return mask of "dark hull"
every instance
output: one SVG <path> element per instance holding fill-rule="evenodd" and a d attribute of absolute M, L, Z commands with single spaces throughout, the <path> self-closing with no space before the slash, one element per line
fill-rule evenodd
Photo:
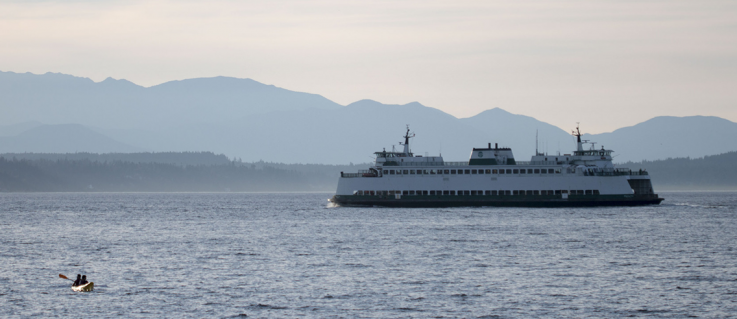
<path fill-rule="evenodd" d="M 393 196 L 370 196 L 348 195 L 335 195 L 330 201 L 341 206 L 365 206 L 402 207 L 479 207 L 483 206 L 500 207 L 584 207 L 607 206 L 631 206 L 658 205 L 664 198 L 658 198 L 657 194 L 636 196 L 630 195 L 614 195 L 570 196 L 566 200 L 559 195 L 549 196 L 525 196 L 521 195 L 503 196 L 403 196 L 398 199 Z"/>

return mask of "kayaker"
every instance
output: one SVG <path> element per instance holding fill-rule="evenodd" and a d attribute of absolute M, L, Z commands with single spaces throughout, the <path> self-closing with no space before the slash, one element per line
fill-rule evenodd
<path fill-rule="evenodd" d="M 81 285 L 82 279 L 80 274 L 77 274 L 77 279 L 74 281 L 73 286 L 77 286 Z"/>
<path fill-rule="evenodd" d="M 81 279 L 80 285 L 84 285 L 88 283 L 88 281 L 86 279 L 86 275 L 83 275 Z"/>

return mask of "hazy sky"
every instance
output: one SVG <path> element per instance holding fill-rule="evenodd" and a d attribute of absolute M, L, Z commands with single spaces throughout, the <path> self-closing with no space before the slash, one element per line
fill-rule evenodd
<path fill-rule="evenodd" d="M 581 1 L 243 1 L 0 1 L 0 71 L 44 73 L 49 71 L 84 76 L 99 82 L 108 76 L 150 86 L 171 80 L 222 75 L 251 79 L 289 89 L 320 94 L 343 105 L 366 98 L 396 105 L 416 101 L 459 117 L 468 117 L 494 107 L 534 117 L 568 130 L 581 121 L 584 132 L 597 133 L 635 124 L 659 115 L 715 115 L 737 122 L 737 0 Z"/>

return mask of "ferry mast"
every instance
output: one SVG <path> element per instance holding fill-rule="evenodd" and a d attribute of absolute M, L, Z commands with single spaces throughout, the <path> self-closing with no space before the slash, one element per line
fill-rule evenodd
<path fill-rule="evenodd" d="M 411 138 L 415 137 L 415 134 L 414 133 L 410 133 L 409 125 L 407 125 L 407 129 L 406 133 L 404 137 L 405 139 L 404 143 L 400 142 L 399 144 L 404 146 L 403 152 L 405 156 L 410 157 L 412 157 L 412 154 L 410 153 L 409 144 L 409 138 Z"/>

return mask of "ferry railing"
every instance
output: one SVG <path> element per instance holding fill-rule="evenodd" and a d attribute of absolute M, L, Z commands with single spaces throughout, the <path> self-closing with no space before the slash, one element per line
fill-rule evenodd
<path fill-rule="evenodd" d="M 379 176 L 376 171 L 368 170 L 359 170 L 358 173 L 347 173 L 341 172 L 341 177 L 346 178 L 367 177 L 377 177 Z"/>
<path fill-rule="evenodd" d="M 401 166 L 469 166 L 469 161 L 446 161 L 442 162 L 394 162 L 390 164 L 384 164 L 384 167 Z M 516 165 L 558 165 L 565 164 L 565 162 L 547 161 L 516 161 Z"/>
<path fill-rule="evenodd" d="M 384 164 L 384 167 L 403 166 L 463 166 L 468 165 L 468 162 L 449 162 L 445 161 L 447 162 L 394 162 L 390 164 Z"/>
<path fill-rule="evenodd" d="M 589 176 L 639 176 L 650 175 L 646 170 L 633 171 L 628 168 L 618 168 L 614 169 L 610 168 L 597 168 L 592 170 L 584 170 L 584 175 Z"/>
<path fill-rule="evenodd" d="M 468 166 L 469 164 L 469 162 L 467 161 L 448 161 L 443 163 L 446 164 L 443 166 Z"/>
<path fill-rule="evenodd" d="M 559 162 L 553 161 L 516 161 L 516 165 L 556 165 L 565 164 L 565 162 L 557 161 Z"/>

